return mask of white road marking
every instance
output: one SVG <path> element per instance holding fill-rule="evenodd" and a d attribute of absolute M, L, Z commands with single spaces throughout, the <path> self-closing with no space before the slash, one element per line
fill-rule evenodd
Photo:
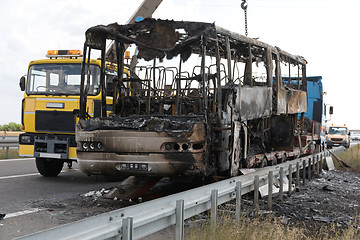
<path fill-rule="evenodd" d="M 0 160 L 0 163 L 5 162 L 20 161 L 26 161 L 35 160 L 35 158 L 20 158 L 18 159 L 5 159 L 7 160 L 4 159 Z"/>
<path fill-rule="evenodd" d="M 11 218 L 11 217 L 15 217 L 23 215 L 37 212 L 42 210 L 46 210 L 45 209 L 37 208 L 32 208 L 27 210 L 26 210 L 13 213 L 7 214 L 5 215 L 4 219 Z"/>
<path fill-rule="evenodd" d="M 34 176 L 38 176 L 36 175 L 40 176 L 40 174 L 38 173 L 30 173 L 28 174 L 24 174 L 16 175 L 6 176 L 0 177 L 0 180 L 6 179 L 17 178 L 23 177 Z M 78 171 L 78 169 L 65 169 L 67 170 L 62 170 L 61 173 L 69 172 Z"/>
<path fill-rule="evenodd" d="M 41 175 L 38 173 L 32 173 L 28 174 L 24 174 L 18 175 L 6 176 L 0 177 L 0 180 L 7 179 L 16 178 L 23 177 L 32 176 Z"/>

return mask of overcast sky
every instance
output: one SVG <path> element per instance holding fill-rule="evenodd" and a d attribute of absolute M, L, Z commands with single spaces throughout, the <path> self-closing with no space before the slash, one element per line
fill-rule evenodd
<path fill-rule="evenodd" d="M 352 129 L 360 129 L 360 113 L 358 105 L 360 98 L 360 83 L 358 74 L 360 50 L 360 35 L 358 25 L 360 21 L 360 0 L 355 0 L 248 0 L 248 27 L 249 37 L 258 38 L 262 41 L 296 55 L 302 55 L 308 61 L 307 76 L 323 76 L 324 89 L 327 93 L 325 102 L 334 106 L 334 114 L 331 121 L 335 124 L 346 124 Z M 23 96 L 18 84 L 20 77 L 26 74 L 29 61 L 44 58 L 48 49 L 83 49 L 84 33 L 91 26 L 116 22 L 125 23 L 143 0 L 30 0 L 14 0 L 10 1 L 0 0 L 0 101 L 1 111 L 0 124 L 11 122 L 21 123 L 21 100 Z M 159 18 L 181 20 L 215 22 L 217 25 L 244 35 L 244 13 L 240 6 L 242 0 L 164 0 L 152 17 Z"/>

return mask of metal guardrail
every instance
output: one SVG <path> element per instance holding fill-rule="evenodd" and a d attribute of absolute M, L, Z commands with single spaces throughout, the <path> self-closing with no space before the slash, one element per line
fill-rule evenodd
<path fill-rule="evenodd" d="M 330 156 L 330 152 L 322 152 L 320 153 L 286 162 L 278 165 L 254 170 L 254 172 L 244 175 L 228 179 L 173 195 L 113 211 L 58 227 L 19 238 L 17 239 L 35 239 L 39 240 L 56 239 L 106 239 L 110 238 L 117 239 L 137 239 L 145 237 L 153 233 L 176 224 L 176 231 L 175 235 L 176 239 L 183 239 L 184 235 L 184 220 L 211 209 L 210 221 L 213 226 L 216 226 L 217 206 L 232 200 L 236 200 L 236 218 L 240 217 L 241 205 L 241 196 L 255 189 L 254 200 L 256 205 L 259 198 L 258 189 L 268 184 L 270 178 L 270 186 L 272 186 L 273 178 L 289 175 L 289 182 L 292 182 L 293 175 L 295 175 L 294 182 L 299 185 L 300 174 L 300 170 L 303 169 L 302 181 L 305 181 L 306 176 L 311 179 L 311 173 L 316 171 L 319 173 L 325 163 L 325 158 Z M 292 184 L 288 184 L 289 188 L 284 190 L 282 181 L 280 177 L 280 186 L 279 195 L 286 191 L 291 193 L 292 189 Z M 269 197 L 268 202 L 272 202 L 272 191 L 269 186 Z M 340 149 L 333 149 L 332 152 L 344 151 Z"/>
<path fill-rule="evenodd" d="M 6 148 L 6 158 L 9 158 L 9 148 L 17 148 L 19 147 L 18 136 L 5 136 L 0 137 L 0 148 Z"/>
<path fill-rule="evenodd" d="M 5 137 L 0 137 L 0 147 L 17 147 L 19 146 L 18 137 L 7 136 Z"/>

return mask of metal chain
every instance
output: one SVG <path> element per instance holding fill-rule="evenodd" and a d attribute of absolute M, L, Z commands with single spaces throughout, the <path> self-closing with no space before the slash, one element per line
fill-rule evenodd
<path fill-rule="evenodd" d="M 245 35 L 248 36 L 248 30 L 247 15 L 247 4 L 246 0 L 242 0 L 241 7 L 244 11 L 245 19 Z"/>

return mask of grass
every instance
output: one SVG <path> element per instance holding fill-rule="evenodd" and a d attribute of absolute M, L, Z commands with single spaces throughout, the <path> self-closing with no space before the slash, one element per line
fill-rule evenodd
<path fill-rule="evenodd" d="M 14 159 L 19 158 L 19 152 L 18 148 L 16 149 L 9 149 L 9 159 Z M 0 149 L 0 159 L 6 159 L 6 148 L 2 148 L 4 149 Z"/>
<path fill-rule="evenodd" d="M 207 239 L 210 240 L 221 240 L 244 239 L 248 240 L 253 239 L 270 239 L 274 240 L 281 239 L 307 239 L 305 235 L 302 230 L 288 228 L 281 225 L 280 223 L 274 222 L 269 219 L 264 220 L 256 219 L 244 218 L 237 222 L 227 217 L 220 219 L 220 223 L 214 232 L 209 224 L 205 224 L 196 229 L 191 230 L 184 239 L 197 240 Z"/>
<path fill-rule="evenodd" d="M 292 227 L 284 225 L 277 218 L 270 216 L 264 219 L 258 218 L 243 218 L 237 222 L 231 218 L 226 216 L 220 218 L 219 223 L 215 231 L 211 228 L 210 224 L 206 223 L 197 228 L 193 228 L 186 233 L 185 239 L 196 240 L 231 240 L 235 239 L 254 240 L 264 239 L 279 240 L 312 240 L 325 239 L 329 240 L 342 239 L 348 240 L 353 239 L 360 239 L 360 230 L 357 228 L 355 223 L 351 225 L 346 229 L 342 230 L 337 229 L 335 224 L 328 227 L 324 227 L 319 231 L 310 231 L 307 229 L 300 227 Z"/>
<path fill-rule="evenodd" d="M 360 172 L 360 144 L 358 144 L 339 154 L 337 154 L 335 155 L 347 164 L 352 167 L 353 170 L 358 171 Z M 334 160 L 334 162 L 336 169 L 342 169 L 338 162 Z"/>

